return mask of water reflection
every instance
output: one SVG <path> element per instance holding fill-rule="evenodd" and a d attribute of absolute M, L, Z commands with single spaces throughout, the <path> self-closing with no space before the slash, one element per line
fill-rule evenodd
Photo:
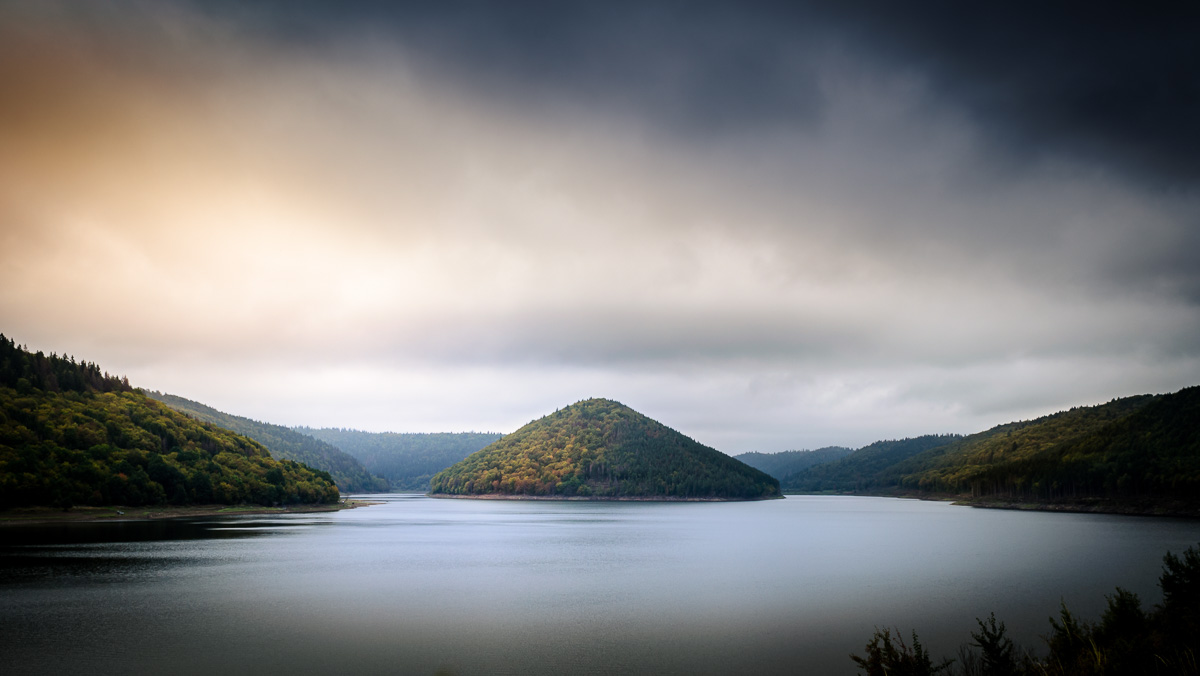
<path fill-rule="evenodd" d="M 1106 593 L 1119 583 L 1154 603 L 1161 555 L 1200 541 L 1200 523 L 1176 520 L 988 511 L 913 501 L 847 498 L 795 498 L 757 503 L 576 503 L 467 501 L 388 496 L 383 505 L 335 513 L 69 525 L 19 533 L 0 546 L 0 651 L 8 673 L 288 673 L 431 674 L 443 667 L 458 673 L 855 673 L 846 654 L 861 649 L 876 625 L 918 629 L 934 654 L 952 654 L 978 617 L 994 610 L 1026 644 L 1033 644 L 1062 599 L 1087 618 L 1097 615 Z"/>
<path fill-rule="evenodd" d="M 276 536 L 320 525 L 330 526 L 333 522 L 307 519 L 305 514 L 296 519 L 239 516 L 172 519 L 58 523 L 16 526 L 3 529 L 3 542 L 0 546 L 0 585 L 22 584 L 37 580 L 53 579 L 63 584 L 73 578 L 108 582 L 134 579 L 149 569 L 220 563 L 222 558 L 213 556 L 219 549 L 204 550 L 172 543 L 233 540 L 272 535 Z"/>

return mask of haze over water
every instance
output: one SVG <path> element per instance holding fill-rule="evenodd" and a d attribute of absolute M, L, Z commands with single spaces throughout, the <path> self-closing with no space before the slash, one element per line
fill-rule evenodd
<path fill-rule="evenodd" d="M 980 510 L 940 503 L 875 498 L 803 497 L 748 503 L 497 502 L 389 496 L 386 504 L 339 513 L 10 529 L 0 550 L 0 648 L 8 674 L 82 673 L 280 673 L 431 674 L 440 669 L 455 673 L 855 673 L 847 654 L 861 650 L 877 625 L 917 630 L 934 655 L 953 654 L 979 617 L 994 611 L 1020 643 L 1036 648 L 1061 600 L 1085 618 L 1097 618 L 1107 593 L 1119 584 L 1155 604 L 1162 554 L 1200 542 L 1200 523 L 1188 520 Z"/>

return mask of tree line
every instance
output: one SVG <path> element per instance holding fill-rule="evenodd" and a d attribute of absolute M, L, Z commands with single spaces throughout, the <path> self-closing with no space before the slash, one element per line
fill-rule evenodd
<path fill-rule="evenodd" d="M 77 363 L 73 356 L 52 354 L 48 356 L 41 351 L 31 353 L 26 346 L 18 346 L 15 341 L 0 333 L 0 384 L 16 389 L 20 394 L 28 394 L 35 390 L 46 392 L 129 392 L 133 389 L 127 378 L 109 374 L 94 363 L 81 361 Z"/>
<path fill-rule="evenodd" d="M 977 629 L 970 632 L 971 642 L 962 646 L 956 659 L 934 660 L 913 631 L 910 642 L 890 629 L 877 629 L 862 653 L 850 656 L 865 676 L 1036 676 L 1180 676 L 1200 674 L 1200 553 L 1200 549 L 1191 546 L 1180 556 L 1167 552 L 1159 582 L 1164 601 L 1146 610 L 1137 595 L 1119 587 L 1107 598 L 1107 606 L 1098 622 L 1086 622 L 1062 606 L 1058 618 L 1050 618 L 1050 632 L 1045 637 L 1047 652 L 1040 656 L 1029 650 L 1023 650 L 1007 637 L 1007 627 L 992 614 L 986 620 L 976 618 Z"/>

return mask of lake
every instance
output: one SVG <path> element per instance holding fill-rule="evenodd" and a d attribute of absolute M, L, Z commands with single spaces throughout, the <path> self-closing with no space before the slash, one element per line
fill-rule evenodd
<path fill-rule="evenodd" d="M 1192 520 L 972 509 L 938 502 L 877 498 L 791 496 L 784 500 L 737 503 L 656 503 L 444 500 L 391 495 L 381 505 L 331 513 L 21 527 L 0 530 L 0 660 L 5 674 L 431 674 L 683 674 L 780 673 L 855 674 L 848 653 L 861 651 L 877 625 L 917 631 L 934 656 L 952 656 L 980 617 L 994 611 L 1018 642 L 1038 650 L 1061 601 L 1087 619 L 1096 619 L 1117 584 L 1138 593 L 1146 605 L 1157 602 L 1162 555 L 1200 542 L 1200 522 Z"/>

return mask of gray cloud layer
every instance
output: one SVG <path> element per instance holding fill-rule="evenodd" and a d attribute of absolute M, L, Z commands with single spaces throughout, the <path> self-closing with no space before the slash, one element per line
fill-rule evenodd
<path fill-rule="evenodd" d="M 1195 52 L 1187 16 L 1095 8 L 1087 15 L 995 9 L 976 16 L 958 6 L 849 3 L 746 7 L 697 3 L 423 5 L 72 3 L 9 3 L 0 8 L 0 203 L 4 331 L 36 348 L 68 350 L 128 373 L 137 382 L 274 422 L 410 430 L 511 428 L 584 396 L 616 397 L 728 452 L 865 443 L 884 436 L 962 431 L 1127 394 L 1177 389 L 1200 378 L 1197 161 Z"/>
<path fill-rule="evenodd" d="M 545 96 L 659 117 L 668 127 L 703 133 L 734 133 L 774 126 L 789 128 L 820 125 L 825 110 L 813 56 L 829 49 L 895 70 L 918 72 L 940 96 L 951 99 L 977 117 L 999 147 L 1024 158 L 1062 151 L 1173 183 L 1194 180 L 1200 173 L 1200 135 L 1193 122 L 1200 114 L 1199 51 L 1194 38 L 1200 9 L 1189 3 L 1130 5 L 1126 3 L 1053 4 L 1012 2 L 983 7 L 953 2 L 891 3 L 869 0 L 795 3 L 562 2 L 460 3 L 269 3 L 240 17 L 263 34 L 295 45 L 326 44 L 350 34 L 399 41 L 416 54 L 497 93 L 515 87 L 538 90 Z"/>

